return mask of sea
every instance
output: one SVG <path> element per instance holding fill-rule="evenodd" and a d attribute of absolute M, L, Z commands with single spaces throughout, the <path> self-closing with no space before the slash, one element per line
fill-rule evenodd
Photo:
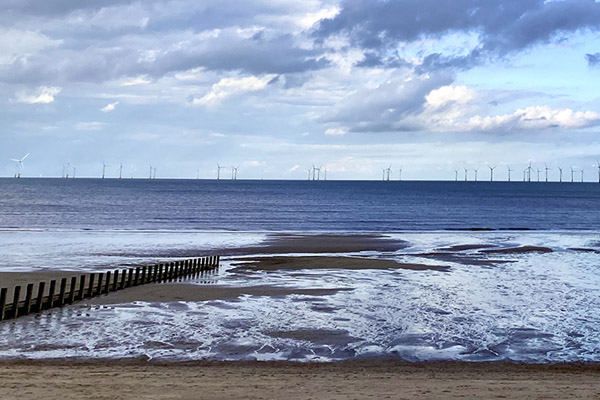
<path fill-rule="evenodd" d="M 196 255 L 225 253 L 259 244 L 274 234 L 374 233 L 405 243 L 397 252 L 351 252 L 343 255 L 447 266 L 446 270 L 314 270 L 238 273 L 226 256 L 218 273 L 187 283 L 201 285 L 344 289 L 324 295 L 245 296 L 200 302 L 138 302 L 98 307 L 74 306 L 0 323 L 0 358 L 140 358 L 166 360 L 287 360 L 303 362 L 323 362 L 369 357 L 396 357 L 411 361 L 436 360 L 547 362 L 600 362 L 600 184 L 541 182 L 353 181 L 38 179 L 0 179 L 0 272 L 23 272 L 56 270 L 99 271 Z M 487 250 L 529 247 L 543 247 L 549 251 L 482 252 Z"/>

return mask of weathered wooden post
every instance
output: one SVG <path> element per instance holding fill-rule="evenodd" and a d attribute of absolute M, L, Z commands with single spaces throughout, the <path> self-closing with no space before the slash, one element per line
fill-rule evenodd
<path fill-rule="evenodd" d="M 154 267 L 153 282 L 158 282 L 158 274 L 160 266 L 160 264 L 156 264 Z"/>
<path fill-rule="evenodd" d="M 26 288 L 26 295 L 23 313 L 23 315 L 27 315 L 29 314 L 31 310 L 31 306 L 33 291 L 33 284 L 28 284 Z"/>
<path fill-rule="evenodd" d="M 7 294 L 7 288 L 4 288 L 0 289 L 0 321 L 1 321 L 5 319 L 5 310 Z"/>
<path fill-rule="evenodd" d="M 19 314 L 19 303 L 21 286 L 17 286 L 14 288 L 13 299 L 12 312 L 12 316 L 13 318 L 17 318 Z"/>
<path fill-rule="evenodd" d="M 56 280 L 51 280 L 49 290 L 48 304 L 43 308 L 48 309 L 53 308 L 54 304 L 54 297 L 56 290 Z"/>
<path fill-rule="evenodd" d="M 85 296 L 85 287 L 86 277 L 85 275 L 81 275 L 80 277 L 80 281 L 79 290 L 77 297 L 78 300 L 83 300 Z"/>
<path fill-rule="evenodd" d="M 65 298 L 66 290 L 67 279 L 66 278 L 62 278 L 61 281 L 59 299 L 59 305 L 60 307 L 64 306 L 65 302 Z"/>
<path fill-rule="evenodd" d="M 128 270 L 124 269 L 121 274 L 121 281 L 119 290 L 120 289 L 124 289 L 126 286 L 126 279 L 127 271 Z"/>
<path fill-rule="evenodd" d="M 102 273 L 98 273 L 98 283 L 97 288 L 96 295 L 100 295 L 102 294 L 103 280 L 104 276 Z"/>
<path fill-rule="evenodd" d="M 38 286 L 38 292 L 36 300 L 36 303 L 34 308 L 37 313 L 41 312 L 43 309 L 43 302 L 45 287 L 45 282 L 40 282 Z"/>
<path fill-rule="evenodd" d="M 145 284 L 145 282 L 147 274 L 147 266 L 143 266 L 142 268 L 141 275 L 141 280 L 139 284 Z"/>
<path fill-rule="evenodd" d="M 133 268 L 129 268 L 128 279 L 127 283 L 127 287 L 131 287 L 133 283 L 133 276 L 134 272 Z"/>
<path fill-rule="evenodd" d="M 137 266 L 135 276 L 134 286 L 137 286 L 139 284 L 140 278 L 140 273 L 141 268 Z"/>
<path fill-rule="evenodd" d="M 113 284 L 112 291 L 116 291 L 118 290 L 119 278 L 119 271 L 118 269 L 114 271 L 114 280 Z"/>
<path fill-rule="evenodd" d="M 75 295 L 77 282 L 77 277 L 72 277 L 71 280 L 70 286 L 70 290 L 67 301 L 68 304 L 73 304 L 75 299 Z"/>
<path fill-rule="evenodd" d="M 107 271 L 106 274 L 106 281 L 105 286 L 103 292 L 107 294 L 109 293 L 111 282 L 111 271 Z"/>
<path fill-rule="evenodd" d="M 90 278 L 89 287 L 87 295 L 88 298 L 91 298 L 95 296 L 94 289 L 95 273 L 90 273 Z"/>

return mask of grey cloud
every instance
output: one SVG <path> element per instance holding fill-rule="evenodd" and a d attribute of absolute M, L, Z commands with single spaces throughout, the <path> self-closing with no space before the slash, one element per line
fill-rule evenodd
<path fill-rule="evenodd" d="M 314 34 L 319 41 L 332 35 L 341 34 L 348 35 L 353 44 L 381 55 L 402 42 L 411 42 L 426 37 L 439 37 L 456 32 L 477 33 L 480 38 L 480 48 L 466 57 L 439 56 L 435 55 L 429 62 L 432 68 L 439 67 L 438 63 L 441 59 L 446 66 L 455 65 L 464 69 L 486 57 L 501 56 L 524 49 L 532 45 L 551 41 L 561 34 L 567 34 L 583 28 L 600 29 L 600 4 L 593 0 L 571 0 L 547 2 L 543 0 L 395 0 L 374 2 L 366 0 L 347 0 L 343 2 L 341 12 L 331 19 L 322 21 Z"/>
<path fill-rule="evenodd" d="M 598 53 L 590 54 L 586 54 L 586 56 L 585 56 L 589 66 L 594 67 L 599 67 L 600 65 L 600 52 Z"/>
<path fill-rule="evenodd" d="M 153 60 L 144 59 L 144 49 L 153 50 L 152 43 L 146 43 L 144 36 L 131 42 L 107 43 L 107 47 L 91 46 L 83 50 L 52 48 L 26 59 L 20 59 L 9 65 L 0 66 L 0 81 L 15 83 L 86 81 L 99 82 L 129 76 L 146 75 L 157 78 L 166 74 L 200 67 L 215 71 L 237 71 L 257 75 L 269 73 L 288 74 L 324 68 L 328 63 L 317 50 L 309 50 L 296 47 L 290 34 L 266 39 L 242 38 L 233 33 L 224 33 L 216 38 L 187 38 L 187 44 L 178 46 L 168 43 L 162 43 L 163 49 L 157 50 Z"/>
<path fill-rule="evenodd" d="M 422 111 L 426 101 L 425 96 L 433 90 L 443 86 L 451 84 L 454 80 L 454 75 L 447 71 L 433 74 L 429 77 L 419 76 L 405 82 L 403 77 L 389 81 L 375 88 L 363 88 L 359 90 L 343 102 L 330 113 L 321 117 L 321 122 L 338 124 L 347 127 L 350 131 L 359 132 L 406 131 L 418 130 L 423 127 L 413 117 L 419 115 Z"/>

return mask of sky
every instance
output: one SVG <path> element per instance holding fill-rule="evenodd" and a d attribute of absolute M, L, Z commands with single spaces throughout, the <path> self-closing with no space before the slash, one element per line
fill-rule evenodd
<path fill-rule="evenodd" d="M 456 169 L 462 180 L 467 169 L 467 179 L 489 179 L 492 166 L 497 180 L 506 180 L 509 167 L 517 180 L 529 164 L 544 177 L 546 166 L 551 180 L 558 179 L 558 167 L 584 171 L 584 180 L 598 181 L 600 153 L 600 2 L 593 0 L 341 0 L 244 0 L 142 0 L 136 1 L 0 0 L 0 176 L 13 176 L 21 168 L 14 160 L 29 154 L 20 172 L 27 177 L 60 177 L 65 169 L 78 177 L 100 177 L 105 163 L 107 177 L 118 177 L 121 164 L 123 177 L 148 178 L 150 165 L 156 168 L 156 178 L 215 178 L 220 164 L 222 177 L 231 177 L 231 167 L 238 167 L 238 179 L 306 179 L 313 164 L 327 170 L 327 179 L 382 179 L 382 170 L 391 166 L 391 179 L 420 179 L 454 179 Z"/>

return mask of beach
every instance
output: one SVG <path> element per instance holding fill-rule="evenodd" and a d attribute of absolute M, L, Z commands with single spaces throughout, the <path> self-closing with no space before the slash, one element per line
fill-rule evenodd
<path fill-rule="evenodd" d="M 266 399 L 271 398 L 312 399 L 421 398 L 442 399 L 459 397 L 545 399 L 590 398 L 600 397 L 600 364 L 594 362 L 547 360 L 529 352 L 549 337 L 532 330 L 522 330 L 506 344 L 469 349 L 453 338 L 436 349 L 426 336 L 400 332 L 380 343 L 357 334 L 370 335 L 369 328 L 351 329 L 358 323 L 347 317 L 353 308 L 364 302 L 366 322 L 378 317 L 381 325 L 389 324 L 372 304 L 387 302 L 412 303 L 418 316 L 430 312 L 435 321 L 447 319 L 449 311 L 435 309 L 431 299 L 404 296 L 401 288 L 399 297 L 393 297 L 392 277 L 446 281 L 461 270 L 493 271 L 511 268 L 521 257 L 554 257 L 555 250 L 531 242 L 499 244 L 490 240 L 490 234 L 478 233 L 454 245 L 442 244 L 425 250 L 399 235 L 367 234 L 272 234 L 254 245 L 222 250 L 222 271 L 204 273 L 200 278 L 139 286 L 85 300 L 71 306 L 3 323 L 15 337 L 13 342 L 0 347 L 4 354 L 0 362 L 2 398 L 145 398 Z M 26 272 L 0 272 L 0 281 L 7 286 L 76 275 L 83 271 L 46 270 Z M 381 299 L 371 299 L 371 292 L 361 295 L 361 280 L 353 280 L 355 274 L 371 281 L 381 275 Z M 357 297 L 359 304 L 333 301 L 340 296 Z M 580 251 L 585 257 L 595 257 L 594 251 Z M 394 311 L 403 322 L 409 315 Z M 279 317 L 288 323 L 272 324 Z M 518 356 L 531 357 L 522 362 Z"/>
<path fill-rule="evenodd" d="M 596 399 L 600 397 L 600 366 L 581 364 L 537 365 L 502 363 L 464 363 L 450 362 L 410 363 L 378 359 L 335 363 L 241 362 L 209 362 L 165 364 L 142 361 L 100 361 L 86 362 L 70 360 L 0 362 L 0 381 L 2 388 L 1 399 L 129 399 L 133 398 L 154 399 L 303 399 L 412 399 L 416 398 L 437 399 L 459 398 L 562 399 L 570 398 L 585 399 Z"/>

